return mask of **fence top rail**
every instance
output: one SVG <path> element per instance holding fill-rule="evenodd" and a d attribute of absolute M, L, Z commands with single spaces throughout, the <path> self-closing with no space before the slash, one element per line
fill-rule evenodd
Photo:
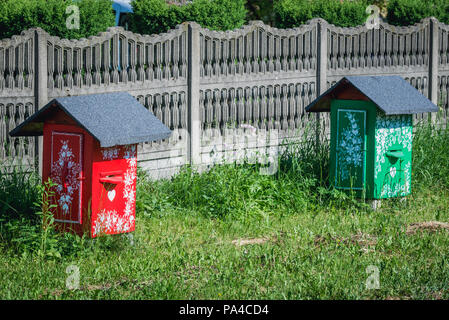
<path fill-rule="evenodd" d="M 240 28 L 232 30 L 222 31 L 211 30 L 206 28 L 201 28 L 201 33 L 208 37 L 220 39 L 229 39 L 237 37 L 243 36 L 258 29 L 264 29 L 268 33 L 279 36 L 291 37 L 292 35 L 307 32 L 315 28 L 318 23 L 327 24 L 327 22 L 320 18 L 315 18 L 308 21 L 304 24 L 300 26 L 293 28 L 281 29 L 270 26 L 259 20 L 250 21 L 247 25 L 245 25 Z"/>
<path fill-rule="evenodd" d="M 169 40 L 175 37 L 186 31 L 189 25 L 200 30 L 205 35 L 210 37 L 226 39 L 244 35 L 257 29 L 261 28 L 272 34 L 280 36 L 290 36 L 296 33 L 301 33 L 309 31 L 318 24 L 325 25 L 334 32 L 349 35 L 354 35 L 362 32 L 366 32 L 369 29 L 364 25 L 353 27 L 339 27 L 329 23 L 325 20 L 321 18 L 314 18 L 299 26 L 294 28 L 279 29 L 268 25 L 261 21 L 251 21 L 247 24 L 237 29 L 225 31 L 218 31 L 200 27 L 199 23 L 193 22 L 185 22 L 164 33 L 147 35 L 148 34 L 140 34 L 125 30 L 121 27 L 110 27 L 105 32 L 101 32 L 97 35 L 93 35 L 87 38 L 75 39 L 62 39 L 56 36 L 50 36 L 47 32 L 40 28 L 33 28 L 25 30 L 19 35 L 15 35 L 10 38 L 0 39 L 0 47 L 10 46 L 12 41 L 16 43 L 33 34 L 37 31 L 48 36 L 49 40 L 55 42 L 62 42 L 70 46 L 78 46 L 93 42 L 102 41 L 106 38 L 117 34 L 121 34 L 130 38 L 134 38 L 140 42 L 157 42 Z M 444 30 L 449 31 L 449 26 L 439 21 L 433 17 L 428 17 L 423 19 L 419 22 L 409 26 L 397 26 L 389 24 L 381 20 L 380 24 L 386 30 L 399 34 L 407 34 L 413 32 L 419 31 L 428 26 L 431 20 L 435 21 Z"/>
<path fill-rule="evenodd" d="M 0 48 L 4 48 L 16 45 L 23 42 L 24 38 L 27 39 L 31 38 L 35 33 L 37 31 L 44 31 L 40 28 L 32 28 L 22 31 L 20 35 L 15 35 L 10 38 L 8 38 L 0 39 Z"/>
<path fill-rule="evenodd" d="M 412 25 L 406 26 L 396 26 L 380 20 L 380 25 L 384 29 L 393 33 L 398 34 L 408 34 L 420 31 L 428 27 L 431 20 L 439 22 L 436 18 L 432 17 L 427 17 L 416 23 Z M 369 30 L 366 25 L 362 25 L 354 27 L 339 27 L 328 23 L 328 28 L 332 31 L 340 34 L 349 35 L 354 35 L 359 34 L 365 32 Z"/>
<path fill-rule="evenodd" d="M 133 39 L 137 42 L 146 43 L 152 43 L 163 42 L 178 37 L 187 30 L 188 23 L 182 23 L 184 24 L 177 25 L 176 28 L 172 29 L 165 33 L 151 35 L 134 33 L 130 31 L 126 31 L 123 27 L 112 27 L 108 28 L 106 32 L 102 32 L 95 36 L 90 36 L 89 38 L 73 39 L 62 39 L 56 36 L 51 36 L 47 33 L 49 42 L 58 43 L 64 46 L 71 47 L 79 47 L 92 45 L 100 43 L 110 38 L 115 35 L 122 35 L 128 38 Z"/>
<path fill-rule="evenodd" d="M 438 22 L 439 27 L 444 30 L 448 32 L 449 32 L 449 25 L 445 24 L 444 23 L 439 21 L 436 19 L 434 20 L 437 22 Z"/>

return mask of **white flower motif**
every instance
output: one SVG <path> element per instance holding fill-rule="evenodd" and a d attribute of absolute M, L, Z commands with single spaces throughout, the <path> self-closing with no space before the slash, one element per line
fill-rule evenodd
<path fill-rule="evenodd" d="M 357 124 L 357 122 L 352 113 L 347 112 L 345 115 L 349 122 L 348 127 L 343 129 L 341 138 L 339 142 L 339 149 L 338 156 L 339 166 L 340 172 L 339 172 L 341 180 L 345 180 L 349 179 L 349 166 L 357 167 L 361 167 L 363 165 L 362 156 L 362 152 L 363 142 L 361 130 Z"/>
<path fill-rule="evenodd" d="M 103 160 L 108 160 L 108 161 L 116 159 L 118 159 L 119 155 L 119 149 L 117 148 L 106 148 L 102 149 Z"/>
<path fill-rule="evenodd" d="M 51 171 L 51 179 L 56 185 L 55 189 L 58 203 L 63 215 L 69 214 L 75 191 L 79 190 L 80 184 L 78 178 L 81 171 L 81 164 L 75 162 L 74 155 L 68 145 L 69 141 L 61 140 L 62 145 L 58 155 L 58 159 L 52 164 Z"/>
<path fill-rule="evenodd" d="M 119 233 L 129 231 L 134 224 L 134 217 L 130 216 L 127 222 L 122 216 L 121 218 L 115 210 L 106 211 L 104 210 L 98 214 L 96 219 L 93 223 L 93 227 L 92 228 L 93 232 L 93 236 L 104 234 L 113 233 Z"/>

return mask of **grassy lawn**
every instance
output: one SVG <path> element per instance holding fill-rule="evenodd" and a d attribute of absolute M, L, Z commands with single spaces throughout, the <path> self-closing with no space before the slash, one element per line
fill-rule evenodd
<path fill-rule="evenodd" d="M 39 197 L 32 186 L 38 182 L 28 179 L 3 177 L 0 200 L 3 206 L 0 224 L 0 298 L 7 299 L 449 299 L 449 239 L 448 235 L 449 209 L 449 131 L 433 132 L 420 127 L 414 141 L 413 167 L 413 194 L 404 201 L 395 200 L 385 201 L 377 211 L 352 197 L 329 188 L 326 183 L 327 147 L 323 147 L 318 156 L 310 145 L 290 149 L 281 157 L 278 174 L 271 176 L 259 175 L 259 167 L 252 165 L 218 166 L 200 175 L 185 170 L 170 181 L 151 182 L 140 174 L 138 188 L 136 232 L 131 236 L 123 235 L 92 240 L 49 232 L 45 238 L 38 221 L 31 212 L 37 210 L 31 203 Z M 70 265 L 79 267 L 80 290 L 66 289 L 67 269 Z M 379 269 L 379 289 L 366 289 L 366 283 L 371 274 L 366 271 L 370 265 Z"/>

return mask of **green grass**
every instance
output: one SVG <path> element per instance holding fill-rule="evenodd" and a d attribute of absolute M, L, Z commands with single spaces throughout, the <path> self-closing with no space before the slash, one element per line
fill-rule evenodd
<path fill-rule="evenodd" d="M 312 299 L 449 299 L 449 239 L 447 230 L 423 231 L 412 234 L 405 232 L 411 223 L 430 221 L 449 222 L 449 131 L 431 131 L 424 126 L 416 133 L 413 158 L 413 194 L 404 202 L 396 200 L 384 201 L 380 210 L 372 211 L 369 206 L 328 187 L 326 182 L 328 162 L 326 144 L 316 154 L 312 144 L 306 143 L 299 148 L 291 148 L 281 157 L 278 174 L 271 176 L 260 175 L 258 165 L 218 166 L 199 176 L 187 168 L 170 181 L 151 182 L 140 172 L 138 188 L 136 232 L 131 240 L 126 234 L 93 240 L 67 235 L 50 235 L 45 253 L 39 254 L 40 225 L 33 220 L 13 216 L 13 210 L 7 206 L 2 207 L 0 229 L 0 299 Z M 80 271 L 80 290 L 66 290 L 66 267 L 76 264 Z M 380 274 L 380 289 L 366 289 L 366 268 L 371 265 L 378 266 Z M 237 246 L 233 240 L 263 238 L 263 243 Z M 32 205 L 39 197 L 37 192 L 32 202 L 22 202 L 20 209 L 32 216 Z M 36 181 L 23 179 L 25 183 L 32 189 Z M 16 202 L 23 197 L 17 194 Z"/>

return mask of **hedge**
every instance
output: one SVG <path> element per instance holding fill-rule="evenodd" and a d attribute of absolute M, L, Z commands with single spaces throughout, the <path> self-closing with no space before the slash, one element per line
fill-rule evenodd
<path fill-rule="evenodd" d="M 387 19 L 390 24 L 397 25 L 411 25 L 416 23 L 427 17 L 434 16 L 442 22 L 449 24 L 449 0 L 390 0 L 387 8 L 388 10 Z"/>
<path fill-rule="evenodd" d="M 195 0 L 191 3 L 182 6 L 166 4 L 165 0 L 134 0 L 132 3 L 134 13 L 130 17 L 130 23 L 129 27 L 131 31 L 144 34 L 155 34 L 165 32 L 186 21 L 194 21 L 198 23 L 203 27 L 215 30 L 229 30 L 241 27 L 246 21 L 247 11 L 245 7 L 246 0 Z"/>
<path fill-rule="evenodd" d="M 266 24 L 273 25 L 274 21 L 273 0 L 254 0 L 256 1 L 247 0 L 246 5 L 248 9 L 248 15 L 247 20 L 263 20 Z"/>
<path fill-rule="evenodd" d="M 40 27 L 53 35 L 63 38 L 79 38 L 97 34 L 115 24 L 111 0 L 0 0 L 0 39 L 7 38 L 20 33 L 27 28 Z M 271 0 L 266 0 L 261 4 L 251 0 L 195 0 L 191 3 L 181 6 L 167 4 L 165 0 L 134 0 L 132 3 L 134 11 L 130 16 L 130 30 L 138 33 L 151 34 L 164 32 L 185 21 L 195 21 L 203 27 L 215 30 L 229 30 L 241 27 L 249 16 L 248 11 L 245 6 L 253 6 L 258 10 L 263 11 L 263 16 L 271 20 L 268 8 Z M 296 27 L 315 17 L 320 17 L 332 24 L 345 27 L 365 24 L 368 15 L 365 10 L 370 3 L 383 3 L 383 0 L 273 0 L 273 7 L 274 25 L 279 28 L 289 28 Z M 434 16 L 442 22 L 449 24 L 449 0 L 389 0 L 388 5 L 387 22 L 396 25 L 409 25 L 419 22 L 425 17 Z M 80 30 L 69 30 L 66 26 L 66 7 L 75 3 L 80 7 Z"/>
<path fill-rule="evenodd" d="M 70 39 L 86 37 L 97 34 L 102 31 L 115 24 L 111 0 L 79 0 L 75 1 L 69 0 L 0 0 L 0 39 L 6 38 L 19 34 L 24 30 L 34 27 L 40 27 L 52 35 Z M 74 4 L 78 5 L 80 10 L 80 30 L 71 30 L 66 27 L 66 20 L 68 16 L 66 13 L 66 7 Z"/>
<path fill-rule="evenodd" d="M 364 24 L 368 16 L 366 9 L 369 4 L 366 0 L 341 1 L 339 0 L 274 0 L 275 25 L 279 28 L 290 28 L 299 26 L 311 19 L 319 17 L 324 19 L 328 22 L 335 25 L 343 27 L 356 26 Z"/>

